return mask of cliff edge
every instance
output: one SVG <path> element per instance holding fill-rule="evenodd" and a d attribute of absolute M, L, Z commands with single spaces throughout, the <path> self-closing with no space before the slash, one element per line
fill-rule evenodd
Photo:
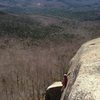
<path fill-rule="evenodd" d="M 70 67 L 69 72 L 70 74 L 68 78 L 69 80 L 67 86 L 62 95 L 61 100 L 100 100 L 100 38 L 96 38 L 98 39 L 95 39 L 84 44 L 83 44 L 77 53 L 73 58 L 70 63 Z"/>

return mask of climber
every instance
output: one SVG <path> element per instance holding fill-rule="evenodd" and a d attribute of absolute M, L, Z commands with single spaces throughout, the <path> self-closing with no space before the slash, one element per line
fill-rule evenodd
<path fill-rule="evenodd" d="M 67 74 L 64 74 L 62 82 L 62 86 L 63 84 L 61 91 L 63 92 L 67 85 L 68 81 L 68 77 L 70 74 L 71 73 Z"/>

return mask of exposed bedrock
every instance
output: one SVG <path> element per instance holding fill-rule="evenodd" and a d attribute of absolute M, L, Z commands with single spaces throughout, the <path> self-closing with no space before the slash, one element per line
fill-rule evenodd
<path fill-rule="evenodd" d="M 82 45 L 80 49 L 79 49 L 77 53 L 72 59 L 70 63 L 70 67 L 69 72 L 70 74 L 68 78 L 69 78 L 68 84 L 62 95 L 61 100 L 100 100 L 100 38 L 97 38 Z"/>

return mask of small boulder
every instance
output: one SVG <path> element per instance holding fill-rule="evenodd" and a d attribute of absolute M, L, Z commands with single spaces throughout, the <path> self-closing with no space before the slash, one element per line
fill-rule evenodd
<path fill-rule="evenodd" d="M 45 100 L 60 100 L 62 92 L 61 93 L 62 83 L 60 82 L 56 82 L 54 83 L 47 88 L 46 93 Z"/>

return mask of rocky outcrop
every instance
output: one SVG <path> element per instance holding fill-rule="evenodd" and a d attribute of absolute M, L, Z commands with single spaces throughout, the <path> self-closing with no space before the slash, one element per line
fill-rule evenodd
<path fill-rule="evenodd" d="M 95 39 L 86 43 L 83 45 L 82 46 L 77 53 L 73 58 L 70 63 L 70 67 L 69 72 L 70 74 L 68 78 L 69 80 L 67 86 L 62 95 L 61 100 L 100 100 L 100 38 L 96 38 L 98 39 Z"/>
<path fill-rule="evenodd" d="M 61 96 L 61 92 L 62 84 L 61 82 L 56 82 L 54 83 L 48 87 L 46 93 L 45 100 L 60 100 Z"/>

